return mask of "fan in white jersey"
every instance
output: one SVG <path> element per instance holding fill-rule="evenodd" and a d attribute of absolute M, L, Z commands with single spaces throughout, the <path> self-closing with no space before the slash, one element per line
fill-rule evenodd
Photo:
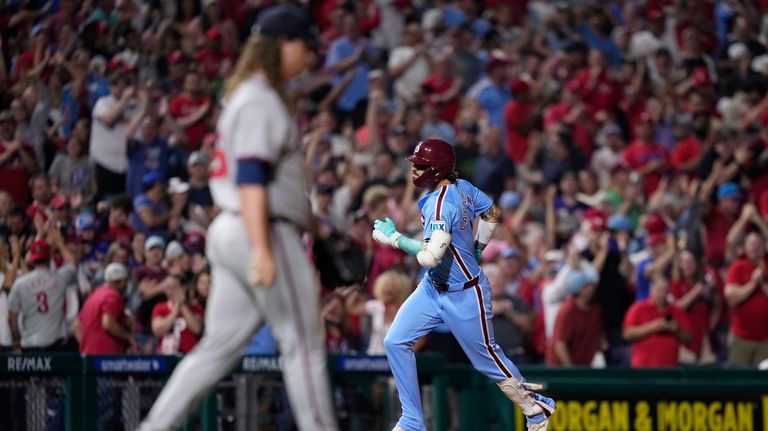
<path fill-rule="evenodd" d="M 310 18 L 301 6 L 277 5 L 262 12 L 251 36 L 244 47 L 232 77 L 227 83 L 226 102 L 218 124 L 219 141 L 216 146 L 210 185 L 215 202 L 223 211 L 210 226 L 207 238 L 207 254 L 212 265 L 212 286 L 206 309 L 204 334 L 198 345 L 179 365 L 140 428 L 144 430 L 171 430 L 181 426 L 186 416 L 206 392 L 235 365 L 254 334 L 265 321 L 269 322 L 279 346 L 283 375 L 298 428 L 302 431 L 338 430 L 334 416 L 319 309 L 319 290 L 314 269 L 301 246 L 300 231 L 311 227 L 311 212 L 308 200 L 297 126 L 284 93 L 284 84 L 304 71 L 315 58 L 309 47 L 316 41 Z"/>

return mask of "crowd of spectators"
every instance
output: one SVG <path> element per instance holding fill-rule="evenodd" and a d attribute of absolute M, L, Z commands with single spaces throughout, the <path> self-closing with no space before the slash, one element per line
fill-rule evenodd
<path fill-rule="evenodd" d="M 322 44 L 313 68 L 288 86 L 302 132 L 311 197 L 320 235 L 348 234 L 363 252 L 369 267 L 366 284 L 321 292 L 329 352 L 381 354 L 383 335 L 421 273 L 414 259 L 371 241 L 372 221 L 390 216 L 402 232 L 418 236 L 421 226 L 406 156 L 421 138 L 440 137 L 456 147 L 458 173 L 492 196 L 505 218 L 480 260 L 494 290 L 493 319 L 496 340 L 513 361 L 558 366 L 674 366 L 679 364 L 757 366 L 768 358 L 768 49 L 768 2 L 761 0 L 627 0 L 623 1 L 469 0 L 312 0 L 304 2 L 317 20 Z M 215 125 L 222 106 L 222 87 L 258 13 L 273 0 L 7 0 L 0 2 L 0 343 L 2 350 L 78 349 L 85 353 L 185 353 L 201 336 L 210 277 L 205 255 L 205 229 L 218 212 L 206 183 L 216 144 Z M 464 360 L 453 338 L 438 328 L 413 348 L 440 351 L 457 361 Z M 276 348 L 267 328 L 258 333 L 248 352 L 268 353 Z M 52 304 L 35 280 L 55 280 L 64 300 Z M 55 305 L 57 318 L 33 319 L 32 313 L 46 314 Z M 43 322 L 43 335 L 29 333 Z"/>

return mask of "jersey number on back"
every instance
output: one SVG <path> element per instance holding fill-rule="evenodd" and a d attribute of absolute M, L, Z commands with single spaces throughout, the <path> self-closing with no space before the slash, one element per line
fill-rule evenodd
<path fill-rule="evenodd" d="M 37 303 L 37 309 L 40 314 L 46 314 L 49 310 L 47 295 L 45 292 L 40 292 L 36 295 Z"/>

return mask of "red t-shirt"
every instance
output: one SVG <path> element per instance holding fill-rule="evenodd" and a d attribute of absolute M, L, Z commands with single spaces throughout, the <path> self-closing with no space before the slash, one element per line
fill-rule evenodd
<path fill-rule="evenodd" d="M 424 82 L 424 85 L 428 87 L 437 95 L 441 95 L 447 92 L 454 84 L 455 78 L 451 77 L 443 77 L 437 74 L 430 74 Z M 441 104 L 439 118 L 450 124 L 454 124 L 460 107 L 459 104 L 459 99 L 458 96 L 445 103 Z"/>
<path fill-rule="evenodd" d="M 558 366 L 562 364 L 554 349 L 555 342 L 560 341 L 566 343 L 573 365 L 589 366 L 600 347 L 603 332 L 602 321 L 602 314 L 599 306 L 594 304 L 587 310 L 578 307 L 574 298 L 570 297 L 563 304 L 558 312 L 551 342 L 549 343 L 547 355 L 547 365 Z"/>
<path fill-rule="evenodd" d="M 164 354 L 186 353 L 192 350 L 203 334 L 196 335 L 188 328 L 186 320 L 181 313 L 179 313 L 170 332 L 160 338 L 160 342 L 157 348 L 157 353 Z M 152 314 L 152 319 L 163 317 L 170 315 L 173 307 L 169 301 L 165 301 L 155 305 Z M 192 314 L 202 317 L 204 313 L 202 306 L 192 303 L 187 304 Z"/>
<path fill-rule="evenodd" d="M 678 337 L 670 332 L 658 332 L 632 342 L 631 366 L 635 368 L 646 367 L 674 367 L 678 365 L 678 353 L 681 343 Z M 628 310 L 623 323 L 624 328 L 640 326 L 660 318 L 671 315 L 683 330 L 690 331 L 690 325 L 684 312 L 671 304 L 666 310 L 659 310 L 650 299 L 641 301 L 635 302 Z"/>
<path fill-rule="evenodd" d="M 706 230 L 706 241 L 705 256 L 708 262 L 714 266 L 720 266 L 725 262 L 726 238 L 729 231 L 735 222 L 735 220 L 730 220 L 715 206 L 705 220 Z"/>
<path fill-rule="evenodd" d="M 537 284 L 529 283 L 521 283 L 519 294 L 522 299 L 531 309 L 535 314 L 530 343 L 532 350 L 541 355 L 546 355 L 546 343 L 545 326 L 543 306 L 541 294 L 545 284 L 551 282 L 552 279 L 541 279 Z"/>
<path fill-rule="evenodd" d="M 688 309 L 683 311 L 687 316 L 691 326 L 690 328 L 691 340 L 686 346 L 698 355 L 701 351 L 704 337 L 707 335 L 709 326 L 709 317 L 711 309 L 710 305 L 704 298 L 700 297 L 692 303 Z M 671 282 L 671 288 L 670 293 L 677 301 L 693 289 L 694 285 L 690 280 L 676 279 Z"/>
<path fill-rule="evenodd" d="M 636 170 L 645 166 L 650 162 L 654 160 L 660 159 L 666 162 L 669 158 L 668 151 L 664 148 L 654 143 L 646 143 L 636 140 L 623 150 L 622 154 L 622 158 L 625 164 L 631 169 Z M 662 172 L 658 170 L 648 173 L 644 177 L 644 188 L 645 196 L 647 197 L 653 194 L 662 178 Z"/>
<path fill-rule="evenodd" d="M 122 295 L 116 290 L 106 285 L 102 285 L 93 292 L 86 300 L 77 318 L 82 326 L 82 340 L 80 344 L 80 353 L 92 355 L 124 354 L 128 344 L 123 340 L 117 339 L 104 329 L 102 325 L 102 319 L 105 314 L 110 315 L 121 324 L 125 326 L 126 320 L 124 312 L 124 303 Z"/>
<path fill-rule="evenodd" d="M 590 87 L 590 68 L 586 68 L 578 73 L 574 79 L 578 84 L 577 92 L 583 101 L 587 106 L 587 110 L 592 119 L 599 112 L 603 112 L 609 115 L 615 110 L 621 100 L 622 90 L 622 85 L 610 79 L 604 70 L 597 79 L 594 86 Z"/>
<path fill-rule="evenodd" d="M 21 205 L 26 205 L 29 201 L 30 196 L 29 192 L 28 181 L 30 177 L 29 173 L 23 165 L 21 158 L 18 152 L 0 166 L 0 178 L 3 178 L 0 182 L 0 191 L 8 192 L 14 203 Z M 34 151 L 30 145 L 23 144 L 19 151 L 24 151 L 34 159 Z M 5 153 L 7 146 L 10 144 L 0 139 L 0 154 Z"/>
<path fill-rule="evenodd" d="M 199 52 L 195 57 L 196 62 L 208 79 L 215 79 L 219 74 L 221 63 L 226 59 L 235 60 L 235 57 L 225 52 L 216 52 L 206 49 Z"/>
<path fill-rule="evenodd" d="M 699 141 L 697 137 L 691 134 L 689 137 L 683 139 L 677 143 L 670 156 L 670 162 L 673 168 L 678 168 L 699 156 L 701 150 Z"/>
<path fill-rule="evenodd" d="M 187 117 L 195 112 L 202 106 L 210 100 L 206 97 L 202 97 L 192 98 L 185 94 L 181 93 L 173 98 L 170 104 L 169 109 L 170 113 L 175 119 Z M 196 151 L 200 146 L 202 139 L 208 132 L 208 127 L 204 117 L 186 128 L 185 133 L 188 141 L 187 148 L 190 151 Z"/>
<path fill-rule="evenodd" d="M 528 137 L 518 131 L 518 127 L 529 120 L 533 108 L 532 104 L 521 102 L 517 100 L 512 100 L 505 105 L 504 114 L 504 120 L 506 128 L 507 141 L 506 150 L 507 155 L 517 163 L 524 163 L 529 147 Z"/>
<path fill-rule="evenodd" d="M 574 143 L 584 154 L 585 158 L 590 159 L 594 147 L 592 134 L 588 127 L 592 121 L 586 118 L 582 118 L 572 124 L 572 138 Z M 565 102 L 562 102 L 548 106 L 545 110 L 543 122 L 546 130 L 555 124 L 562 122 L 568 115 L 573 107 Z"/>
<path fill-rule="evenodd" d="M 758 285 L 749 298 L 731 308 L 731 331 L 734 335 L 749 341 L 760 342 L 768 341 L 768 297 Z M 745 257 L 733 262 L 728 269 L 726 284 L 744 285 L 749 282 L 756 267 L 754 263 Z M 764 262 L 768 269 L 768 257 Z"/>
<path fill-rule="evenodd" d="M 113 226 L 109 225 L 107 231 L 101 235 L 100 239 L 110 242 L 116 241 L 125 244 L 130 244 L 132 240 L 133 234 L 133 229 L 129 226 Z"/>

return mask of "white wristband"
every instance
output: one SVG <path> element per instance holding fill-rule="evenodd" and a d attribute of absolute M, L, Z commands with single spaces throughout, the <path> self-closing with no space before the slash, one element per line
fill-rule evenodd
<path fill-rule="evenodd" d="M 392 248 L 399 249 L 399 246 L 397 240 L 402 235 L 400 232 L 396 231 L 393 234 L 388 237 L 390 242 L 390 245 Z"/>
<path fill-rule="evenodd" d="M 493 223 L 480 219 L 478 225 L 477 233 L 475 237 L 475 241 L 481 246 L 479 247 L 485 247 L 489 242 L 498 223 Z"/>

